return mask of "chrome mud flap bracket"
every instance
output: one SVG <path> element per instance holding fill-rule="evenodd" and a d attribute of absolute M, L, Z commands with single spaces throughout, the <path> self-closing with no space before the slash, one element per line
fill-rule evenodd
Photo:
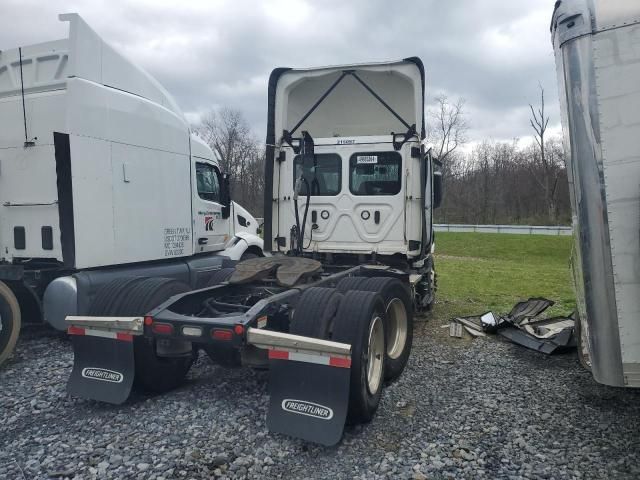
<path fill-rule="evenodd" d="M 134 349 L 134 337 L 143 334 L 143 317 L 119 318 L 97 317 L 66 317 L 68 327 L 67 332 L 71 335 L 74 353 L 73 369 L 67 384 L 67 392 L 73 396 L 115 404 L 123 404 L 129 396 L 133 385 L 135 372 Z"/>
<path fill-rule="evenodd" d="M 267 425 L 270 431 L 287 435 L 328 446 L 336 445 L 342 437 L 348 409 L 351 359 L 351 345 L 276 332 L 249 329 L 247 336 L 248 342 L 258 347 L 268 349 L 270 370 L 269 377 L 270 402 L 267 419 Z"/>

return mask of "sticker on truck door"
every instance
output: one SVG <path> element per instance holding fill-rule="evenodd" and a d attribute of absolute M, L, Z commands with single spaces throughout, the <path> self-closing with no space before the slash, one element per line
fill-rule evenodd
<path fill-rule="evenodd" d="M 172 228 L 164 228 L 164 245 L 165 257 L 176 256 L 181 256 L 186 254 L 186 245 L 191 242 L 191 229 L 186 227 L 176 227 Z"/>
<path fill-rule="evenodd" d="M 374 155 L 358 155 L 357 158 L 357 164 L 377 164 L 378 162 L 378 157 Z"/>
<path fill-rule="evenodd" d="M 215 221 L 221 219 L 221 212 L 207 211 L 198 211 L 198 215 L 203 216 L 205 231 L 209 232 L 210 231 L 214 231 L 215 227 Z"/>

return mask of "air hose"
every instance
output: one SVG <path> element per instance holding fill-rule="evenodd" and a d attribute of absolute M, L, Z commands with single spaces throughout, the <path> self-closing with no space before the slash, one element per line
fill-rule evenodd
<path fill-rule="evenodd" d="M 291 237 L 291 250 L 298 255 L 302 255 L 304 246 L 303 247 L 303 242 L 308 211 L 309 210 L 311 193 L 309 183 L 301 172 L 296 180 L 293 197 L 295 214 L 296 225 L 292 228 Z M 300 223 L 298 204 L 298 198 L 303 182 L 305 183 L 307 195 L 305 208 L 302 225 Z M 294 238 L 295 240 L 295 246 L 294 243 Z"/>

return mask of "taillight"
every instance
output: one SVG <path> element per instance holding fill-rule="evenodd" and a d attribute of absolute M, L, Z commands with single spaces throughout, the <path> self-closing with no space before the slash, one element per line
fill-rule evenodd
<path fill-rule="evenodd" d="M 147 326 L 149 326 L 153 324 L 153 318 L 150 316 L 145 316 L 144 319 L 144 324 Z"/>
<path fill-rule="evenodd" d="M 174 329 L 172 325 L 171 324 L 161 323 L 154 322 L 151 327 L 152 331 L 157 334 L 164 335 L 172 335 L 174 331 Z"/>
<path fill-rule="evenodd" d="M 225 329 L 213 329 L 211 333 L 212 338 L 223 341 L 231 341 L 233 337 L 233 333 L 231 330 Z"/>
<path fill-rule="evenodd" d="M 238 324 L 234 326 L 234 331 L 236 335 L 241 336 L 244 334 L 244 326 L 239 324 Z"/>

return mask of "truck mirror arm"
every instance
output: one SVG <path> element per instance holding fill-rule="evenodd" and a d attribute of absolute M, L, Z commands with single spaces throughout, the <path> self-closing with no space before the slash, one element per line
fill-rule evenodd
<path fill-rule="evenodd" d="M 415 136 L 417 136 L 416 125 L 414 124 L 409 126 L 407 132 L 403 134 L 398 134 L 391 132 L 394 150 L 399 151 L 405 143 Z M 398 141 L 398 137 L 402 137 Z"/>

